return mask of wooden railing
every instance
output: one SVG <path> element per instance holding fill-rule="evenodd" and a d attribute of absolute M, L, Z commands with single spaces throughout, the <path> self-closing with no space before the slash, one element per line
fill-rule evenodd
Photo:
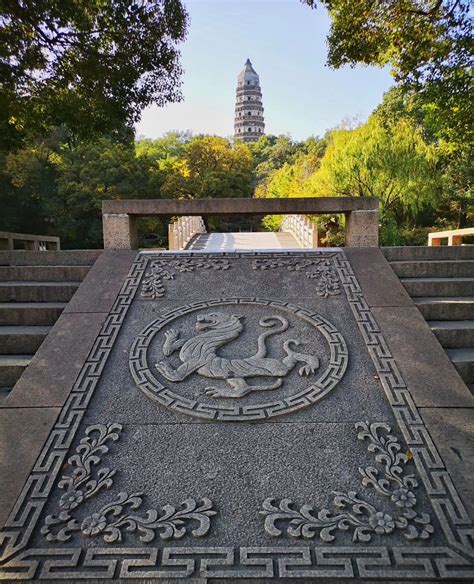
<path fill-rule="evenodd" d="M 428 246 L 441 246 L 441 240 L 446 238 L 448 239 L 447 244 L 448 246 L 457 245 L 462 245 L 463 241 L 463 237 L 470 236 L 474 236 L 474 227 L 468 228 L 438 232 L 428 233 Z"/>
<path fill-rule="evenodd" d="M 290 232 L 298 242 L 302 248 L 314 248 L 318 247 L 318 236 L 317 227 L 306 215 L 297 215 L 286 215 L 279 230 L 281 231 Z"/>
<path fill-rule="evenodd" d="M 203 218 L 200 216 L 181 216 L 168 225 L 169 247 L 170 250 L 180 250 L 185 249 L 187 245 L 194 235 L 201 233 L 206 233 L 206 229 Z"/>
<path fill-rule="evenodd" d="M 14 244 L 21 242 L 21 246 L 26 250 L 42 251 L 53 250 L 60 250 L 60 238 L 52 236 L 24 234 L 7 232 L 0 232 L 0 250 L 13 250 L 19 248 Z"/>

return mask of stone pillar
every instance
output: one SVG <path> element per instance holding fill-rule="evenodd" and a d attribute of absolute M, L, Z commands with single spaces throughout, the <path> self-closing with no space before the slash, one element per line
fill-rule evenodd
<path fill-rule="evenodd" d="M 173 250 L 175 249 L 174 232 L 174 225 L 175 224 L 172 223 L 168 224 L 168 248 L 169 250 Z"/>
<path fill-rule="evenodd" d="M 379 210 L 360 210 L 346 213 L 345 241 L 346 247 L 378 247 Z"/>
<path fill-rule="evenodd" d="M 182 224 L 180 219 L 178 219 L 177 224 L 177 244 L 176 249 L 179 250 L 183 249 L 183 229 Z"/>
<path fill-rule="evenodd" d="M 186 216 L 184 217 L 183 218 L 183 248 L 184 250 L 189 240 L 190 232 L 190 218 Z"/>
<path fill-rule="evenodd" d="M 135 218 L 127 214 L 109 214 L 105 213 L 103 216 L 103 229 L 104 249 L 138 249 L 138 237 Z"/>

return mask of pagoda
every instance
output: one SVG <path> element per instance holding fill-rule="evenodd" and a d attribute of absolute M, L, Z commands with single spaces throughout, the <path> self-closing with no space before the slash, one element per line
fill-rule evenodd
<path fill-rule="evenodd" d="M 236 94 L 235 118 L 234 123 L 234 139 L 246 142 L 255 142 L 263 135 L 265 127 L 263 114 L 264 110 L 262 103 L 262 95 L 259 77 L 248 58 L 240 74 L 239 73 Z"/>

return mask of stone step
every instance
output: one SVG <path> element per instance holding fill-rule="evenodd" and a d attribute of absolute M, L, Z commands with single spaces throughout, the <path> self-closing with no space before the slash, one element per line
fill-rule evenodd
<path fill-rule="evenodd" d="M 462 378 L 466 384 L 474 383 L 474 348 L 460 348 L 456 349 L 449 349 L 446 351 L 451 360 Z"/>
<path fill-rule="evenodd" d="M 474 347 L 474 320 L 461 320 L 457 321 L 427 321 L 430 327 L 443 347 L 447 349 L 451 348 Z"/>
<path fill-rule="evenodd" d="M 40 282 L 32 281 L 28 282 L 22 281 L 10 281 L 6 282 L 0 282 L 0 302 L 10 302 L 14 303 L 21 302 L 66 302 L 70 300 L 79 286 L 81 282 Z"/>
<path fill-rule="evenodd" d="M 26 281 L 49 282 L 79 282 L 83 280 L 90 269 L 90 265 L 78 266 L 59 265 L 49 266 L 36 265 L 34 266 L 0 266 L 0 282 L 5 281 Z"/>
<path fill-rule="evenodd" d="M 32 359 L 32 355 L 0 355 L 0 387 L 5 388 L 13 387 L 25 369 Z"/>
<path fill-rule="evenodd" d="M 392 268 L 399 278 L 427 278 L 436 277 L 441 278 L 464 277 L 474 277 L 474 260 L 447 260 L 417 261 L 405 260 L 403 261 L 397 261 L 389 262 Z"/>
<path fill-rule="evenodd" d="M 0 352 L 5 355 L 26 354 L 34 354 L 37 350 L 49 332 L 52 327 L 46 326 L 0 326 Z"/>
<path fill-rule="evenodd" d="M 473 318 L 474 312 L 474 297 L 414 297 L 413 300 L 426 320 L 446 320 L 450 321 L 457 320 L 469 320 Z"/>
<path fill-rule="evenodd" d="M 0 251 L 0 266 L 46 266 L 65 265 L 92 266 L 103 250 L 78 250 L 56 251 L 31 251 L 21 250 L 4 251 Z"/>
<path fill-rule="evenodd" d="M 67 302 L 23 303 L 0 303 L 0 326 L 21 326 L 44 325 L 48 326 L 54 324 L 66 306 Z"/>
<path fill-rule="evenodd" d="M 384 247 L 380 249 L 389 262 L 411 260 L 474 260 L 474 246 L 464 245 L 466 246 L 441 246 L 437 247 L 419 246 Z"/>
<path fill-rule="evenodd" d="M 415 297 L 429 297 L 452 296 L 467 297 L 474 296 L 474 278 L 403 278 L 400 280 L 410 296 Z"/>

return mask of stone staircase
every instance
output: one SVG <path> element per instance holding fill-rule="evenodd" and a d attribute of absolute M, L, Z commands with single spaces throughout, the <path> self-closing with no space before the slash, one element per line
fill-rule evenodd
<path fill-rule="evenodd" d="M 442 247 L 404 247 L 382 248 L 384 255 L 419 309 L 448 355 L 462 378 L 474 394 L 474 246 L 444 246 Z"/>
<path fill-rule="evenodd" d="M 0 397 L 5 397 L 11 390 L 27 366 L 54 324 L 88 272 L 101 251 L 46 251 L 42 252 L 30 251 L 0 251 Z"/>

